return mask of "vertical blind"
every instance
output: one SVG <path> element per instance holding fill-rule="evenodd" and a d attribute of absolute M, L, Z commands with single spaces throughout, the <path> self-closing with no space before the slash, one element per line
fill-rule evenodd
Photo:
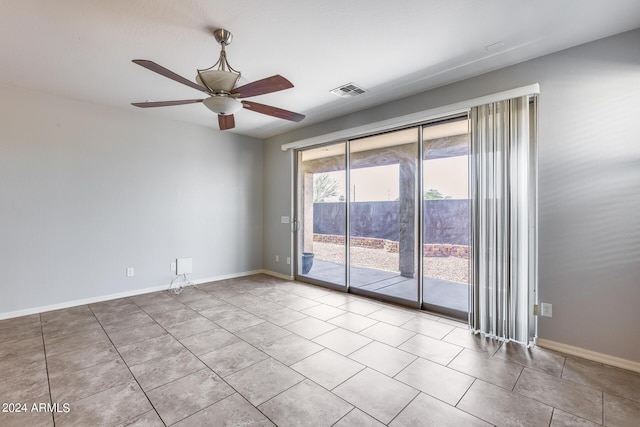
<path fill-rule="evenodd" d="M 531 344 L 535 334 L 535 324 L 533 314 L 537 278 L 536 201 L 537 190 L 536 165 L 535 98 L 525 96 L 471 108 L 471 191 L 472 243 L 473 253 L 472 272 L 473 282 L 470 298 L 469 322 L 472 331 L 501 340 Z"/>

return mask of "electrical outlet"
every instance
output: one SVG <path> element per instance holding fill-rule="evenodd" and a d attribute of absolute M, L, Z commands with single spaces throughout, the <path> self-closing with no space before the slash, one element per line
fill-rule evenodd
<path fill-rule="evenodd" d="M 279 262 L 279 255 L 275 255 L 275 262 Z"/>
<path fill-rule="evenodd" d="M 550 317 L 552 317 L 552 304 L 548 303 L 541 303 L 540 306 L 540 310 L 541 316 Z"/>
<path fill-rule="evenodd" d="M 290 265 L 291 263 L 291 259 L 292 258 L 288 257 L 286 259 L 287 264 Z"/>
<path fill-rule="evenodd" d="M 128 267 L 130 268 L 127 268 L 126 272 L 126 276 L 129 277 L 135 276 L 134 275 L 134 268 L 132 267 Z"/>
<path fill-rule="evenodd" d="M 170 271 L 175 272 L 176 270 L 176 262 L 172 262 L 170 265 Z"/>

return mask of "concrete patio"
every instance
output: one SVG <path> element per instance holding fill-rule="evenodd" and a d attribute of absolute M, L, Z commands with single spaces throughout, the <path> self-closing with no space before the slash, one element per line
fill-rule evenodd
<path fill-rule="evenodd" d="M 351 287 L 369 291 L 384 295 L 412 301 L 417 300 L 417 278 L 410 279 L 402 276 L 397 272 L 358 267 L 352 267 L 350 273 Z M 468 296 L 469 288 L 467 284 L 425 277 L 424 282 L 423 302 L 430 305 L 440 307 L 446 310 L 464 313 L 468 313 Z M 317 280 L 341 285 L 345 285 L 345 268 L 343 264 L 316 259 L 315 258 L 312 269 L 304 276 Z"/>

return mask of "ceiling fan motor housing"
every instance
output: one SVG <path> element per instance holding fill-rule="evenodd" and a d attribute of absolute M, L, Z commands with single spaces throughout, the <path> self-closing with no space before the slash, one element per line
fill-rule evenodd
<path fill-rule="evenodd" d="M 199 72 L 196 78 L 196 82 L 201 85 L 216 91 L 221 91 L 230 92 L 235 86 L 238 80 L 239 76 L 238 74 L 232 72 L 219 70 L 207 70 Z"/>

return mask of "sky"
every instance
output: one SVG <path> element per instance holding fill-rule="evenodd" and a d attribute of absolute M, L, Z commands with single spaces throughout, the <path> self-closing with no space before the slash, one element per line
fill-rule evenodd
<path fill-rule="evenodd" d="M 399 198 L 399 165 L 389 165 L 369 168 L 355 169 L 351 171 L 351 184 L 350 195 L 352 201 L 392 201 Z M 436 189 L 444 196 L 449 196 L 453 199 L 468 199 L 468 156 L 463 156 L 438 159 L 424 161 L 424 180 L 423 184 L 424 190 Z M 329 172 L 328 174 L 339 182 L 339 196 L 326 201 L 338 201 L 340 196 L 344 197 L 345 171 Z"/>

